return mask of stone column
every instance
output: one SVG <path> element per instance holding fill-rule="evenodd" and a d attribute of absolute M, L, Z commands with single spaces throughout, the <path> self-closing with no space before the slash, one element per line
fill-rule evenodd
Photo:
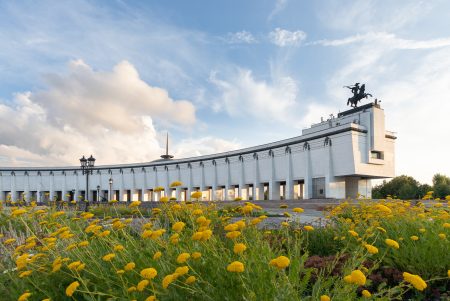
<path fill-rule="evenodd" d="M 120 169 L 119 174 L 120 178 L 119 189 L 119 202 L 123 202 L 124 200 L 124 196 L 123 198 L 124 192 L 124 178 L 123 171 L 124 170 Z"/>
<path fill-rule="evenodd" d="M 274 154 L 273 150 L 270 150 L 269 153 L 270 166 L 271 170 L 270 169 L 269 189 L 269 200 L 279 200 L 280 198 L 280 187 L 279 182 L 276 182 L 275 177 L 275 171 Z"/>
<path fill-rule="evenodd" d="M 305 141 L 304 148 L 304 158 L 305 170 L 304 189 L 305 199 L 310 199 L 312 196 L 312 185 L 311 168 L 310 149 L 310 145 L 306 142 Z"/>
<path fill-rule="evenodd" d="M 286 154 L 286 171 L 287 173 L 285 190 L 285 194 L 284 196 L 286 200 L 292 200 L 293 198 L 293 180 L 292 161 L 291 147 L 286 147 L 285 156 Z"/>

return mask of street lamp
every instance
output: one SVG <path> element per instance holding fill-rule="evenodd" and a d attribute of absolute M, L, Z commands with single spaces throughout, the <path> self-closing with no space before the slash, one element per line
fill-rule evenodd
<path fill-rule="evenodd" d="M 95 158 L 91 155 L 87 160 L 84 156 L 80 159 L 80 163 L 83 175 L 86 174 L 86 185 L 85 200 L 86 204 L 85 207 L 85 211 L 87 212 L 89 208 L 89 202 L 88 198 L 89 188 L 89 174 L 93 175 L 93 169 L 95 162 Z"/>
<path fill-rule="evenodd" d="M 113 181 L 112 176 L 109 180 L 109 201 L 113 200 L 111 199 L 112 195 L 112 187 Z"/>
<path fill-rule="evenodd" d="M 97 204 L 99 204 L 100 200 L 100 187 L 101 186 L 97 185 Z"/>

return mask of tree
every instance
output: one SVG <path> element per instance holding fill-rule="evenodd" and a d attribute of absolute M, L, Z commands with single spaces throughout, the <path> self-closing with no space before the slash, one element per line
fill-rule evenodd
<path fill-rule="evenodd" d="M 419 182 L 412 177 L 404 175 L 402 175 L 392 179 L 392 180 L 388 182 L 383 180 L 383 183 L 375 187 L 372 191 L 372 196 L 375 198 L 385 198 L 389 195 L 392 196 L 396 196 L 403 199 L 411 199 L 418 198 L 419 186 Z"/>
<path fill-rule="evenodd" d="M 448 195 L 450 195 L 450 178 L 444 175 L 438 173 L 433 176 L 432 182 L 433 180 L 433 186 L 434 196 L 438 198 L 444 198 Z"/>

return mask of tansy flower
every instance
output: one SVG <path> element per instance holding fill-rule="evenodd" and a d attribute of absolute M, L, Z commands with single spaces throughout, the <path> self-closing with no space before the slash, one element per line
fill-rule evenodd
<path fill-rule="evenodd" d="M 390 239 L 386 239 L 385 242 L 388 246 L 393 247 L 391 248 L 399 249 L 399 245 L 398 242 L 397 242 L 394 240 Z"/>
<path fill-rule="evenodd" d="M 79 245 L 77 246 L 81 247 L 85 247 L 89 245 L 89 242 L 87 241 L 83 241 L 77 244 Z"/>
<path fill-rule="evenodd" d="M 200 209 L 196 209 L 191 213 L 194 215 L 202 215 L 203 213 L 204 212 Z"/>
<path fill-rule="evenodd" d="M 191 193 L 191 198 L 198 199 L 202 197 L 202 192 L 200 191 L 196 191 Z"/>
<path fill-rule="evenodd" d="M 168 289 L 167 288 L 170 284 L 171 283 L 177 278 L 172 274 L 170 274 L 168 275 L 163 278 L 162 285 L 164 289 Z"/>
<path fill-rule="evenodd" d="M 27 270 L 29 271 L 25 271 L 19 274 L 19 278 L 22 278 L 27 277 L 32 274 L 32 270 Z"/>
<path fill-rule="evenodd" d="M 141 271 L 140 274 L 143 278 L 150 279 L 154 279 L 157 275 L 157 270 L 153 268 L 146 268 Z"/>
<path fill-rule="evenodd" d="M 237 254 L 244 252 L 247 248 L 244 243 L 238 243 L 234 245 L 233 250 L 234 253 Z"/>
<path fill-rule="evenodd" d="M 27 212 L 25 209 L 16 209 L 11 212 L 11 216 L 14 217 L 22 215 Z"/>
<path fill-rule="evenodd" d="M 75 261 L 71 263 L 68 265 L 68 268 L 71 270 L 76 270 L 76 268 L 82 263 L 79 261 Z"/>
<path fill-rule="evenodd" d="M 189 271 L 189 267 L 187 266 L 184 266 L 176 268 L 175 273 L 181 275 L 187 274 Z"/>
<path fill-rule="evenodd" d="M 133 270 L 135 268 L 135 264 L 134 262 L 130 262 L 128 263 L 124 266 L 124 270 L 127 271 Z"/>
<path fill-rule="evenodd" d="M 149 280 L 145 279 L 141 281 L 137 284 L 137 287 L 136 287 L 138 291 L 142 291 L 148 286 L 149 282 Z"/>
<path fill-rule="evenodd" d="M 427 287 L 427 285 L 426 283 L 420 276 L 404 272 L 403 275 L 404 280 L 409 283 L 413 285 L 417 290 L 422 291 Z"/>
<path fill-rule="evenodd" d="M 18 301 L 27 301 L 28 299 L 32 294 L 28 292 L 26 292 L 22 294 L 18 299 Z"/>
<path fill-rule="evenodd" d="M 125 271 L 121 269 L 122 270 L 118 270 L 117 269 L 116 274 L 121 275 L 125 273 Z"/>
<path fill-rule="evenodd" d="M 304 209 L 303 208 L 295 207 L 297 208 L 293 208 L 293 212 L 298 213 L 303 213 L 304 211 Z"/>
<path fill-rule="evenodd" d="M 189 276 L 185 281 L 186 284 L 191 284 L 195 282 L 196 281 L 196 277 L 194 276 Z"/>
<path fill-rule="evenodd" d="M 320 298 L 320 301 L 329 301 L 332 299 L 330 297 L 326 295 L 322 295 Z"/>
<path fill-rule="evenodd" d="M 179 241 L 179 235 L 180 234 L 176 233 L 172 235 L 169 239 L 172 244 L 177 244 Z"/>
<path fill-rule="evenodd" d="M 153 231 L 151 230 L 144 230 L 142 234 L 141 235 L 142 238 L 151 238 Z"/>
<path fill-rule="evenodd" d="M 440 239 L 444 240 L 445 238 L 446 240 L 446 235 L 443 233 L 439 233 L 438 235 Z"/>
<path fill-rule="evenodd" d="M 450 223 L 444 223 L 443 226 L 445 228 L 450 228 Z"/>
<path fill-rule="evenodd" d="M 356 237 L 360 236 L 359 235 L 356 231 L 350 230 L 348 232 L 351 236 Z"/>
<path fill-rule="evenodd" d="M 233 224 L 229 224 L 224 227 L 224 230 L 228 232 L 233 231 L 237 231 L 239 229 L 237 224 L 231 223 Z"/>
<path fill-rule="evenodd" d="M 119 244 L 119 245 L 114 246 L 114 251 L 123 251 L 125 249 L 124 246 Z"/>
<path fill-rule="evenodd" d="M 288 258 L 284 256 L 280 256 L 276 258 L 271 260 L 269 263 L 269 265 L 273 266 L 281 270 L 289 266 L 290 262 L 289 258 Z"/>
<path fill-rule="evenodd" d="M 226 235 L 227 238 L 234 239 L 241 235 L 241 232 L 239 231 L 230 231 L 232 232 L 228 232 Z"/>
<path fill-rule="evenodd" d="M 173 230 L 177 232 L 181 232 L 185 226 L 185 223 L 180 221 L 181 222 L 175 222 L 177 223 L 173 224 L 172 229 Z"/>
<path fill-rule="evenodd" d="M 364 290 L 361 292 L 362 296 L 363 296 L 367 298 L 371 297 L 372 296 L 370 292 L 368 290 Z"/>
<path fill-rule="evenodd" d="M 366 278 L 364 274 L 359 270 L 355 270 L 351 272 L 351 274 L 344 277 L 344 281 L 348 283 L 351 283 L 360 285 L 364 285 L 366 282 Z"/>
<path fill-rule="evenodd" d="M 377 254 L 378 252 L 378 248 L 377 248 L 374 246 L 369 244 L 365 244 L 364 246 L 370 254 Z"/>
<path fill-rule="evenodd" d="M 156 260 L 158 260 L 162 255 L 163 254 L 159 251 L 158 251 L 153 255 L 153 259 Z"/>
<path fill-rule="evenodd" d="M 232 272 L 239 273 L 244 272 L 244 264 L 238 261 L 235 261 L 231 263 L 227 266 L 227 271 Z"/>
<path fill-rule="evenodd" d="M 115 256 L 115 254 L 113 253 L 109 253 L 111 254 L 108 254 L 102 257 L 102 260 L 105 261 L 111 261 Z"/>
<path fill-rule="evenodd" d="M 66 289 L 66 295 L 70 297 L 72 297 L 72 296 L 76 290 L 79 286 L 80 285 L 78 281 L 75 281 L 71 283 Z"/>
<path fill-rule="evenodd" d="M 133 292 L 137 290 L 138 289 L 134 286 L 132 286 L 128 288 L 127 291 L 128 292 Z"/>
<path fill-rule="evenodd" d="M 304 226 L 304 230 L 308 231 L 312 231 L 315 229 L 311 226 L 307 225 L 308 226 Z"/>
<path fill-rule="evenodd" d="M 139 201 L 134 201 L 130 203 L 129 207 L 132 208 L 137 207 L 142 203 Z"/>
<path fill-rule="evenodd" d="M 198 259 L 203 255 L 199 252 L 193 252 L 191 256 L 193 259 Z"/>
<path fill-rule="evenodd" d="M 409 238 L 414 241 L 415 241 L 419 240 L 419 237 L 414 235 Z"/>
<path fill-rule="evenodd" d="M 13 243 L 17 240 L 14 238 L 9 238 L 11 239 L 6 239 L 3 243 L 5 244 L 3 245 L 8 245 Z"/>
<path fill-rule="evenodd" d="M 178 262 L 176 263 L 184 263 L 190 258 L 190 254 L 188 253 L 183 253 L 178 256 L 176 261 Z"/>
<path fill-rule="evenodd" d="M 144 300 L 147 301 L 156 301 L 156 296 L 153 295 L 148 297 Z"/>

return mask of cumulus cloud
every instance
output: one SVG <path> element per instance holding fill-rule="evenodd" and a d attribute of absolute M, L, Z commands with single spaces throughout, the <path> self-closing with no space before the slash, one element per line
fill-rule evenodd
<path fill-rule="evenodd" d="M 242 147 L 240 143 L 236 141 L 230 141 L 214 137 L 208 136 L 195 139 L 184 139 L 177 144 L 176 145 L 175 150 L 176 148 L 175 157 L 191 157 L 216 153 L 224 152 L 241 148 Z"/>
<path fill-rule="evenodd" d="M 112 72 L 95 71 L 82 61 L 75 61 L 70 64 L 68 75 L 51 74 L 46 76 L 47 87 L 43 91 L 19 93 L 9 102 L 0 103 L 0 161 L 3 166 L 69 165 L 78 164 L 77 160 L 83 154 L 96 156 L 99 164 L 142 162 L 149 161 L 159 157 L 163 150 L 159 142 L 159 134 L 154 126 L 155 122 L 169 126 L 192 127 L 196 123 L 195 108 L 191 102 L 184 100 L 173 100 L 167 91 L 161 88 L 151 86 L 141 80 L 137 71 L 130 63 L 125 61 L 116 65 Z M 235 146 L 218 139 L 202 152 L 221 150 Z M 182 156 L 190 155 L 192 150 L 179 149 L 177 155 Z"/>
<path fill-rule="evenodd" d="M 244 30 L 238 32 L 232 33 L 228 33 L 227 36 L 225 40 L 227 43 L 234 44 L 251 44 L 259 42 L 257 40 L 250 32 Z"/>
<path fill-rule="evenodd" d="M 285 9 L 286 6 L 288 1 L 286 0 L 276 0 L 275 2 L 275 6 L 273 10 L 271 12 L 268 17 L 268 20 L 271 20 L 274 16 L 278 14 Z"/>
<path fill-rule="evenodd" d="M 300 30 L 296 31 L 290 31 L 285 29 L 277 28 L 276 29 L 270 32 L 269 34 L 269 38 L 272 43 L 280 47 L 292 46 L 296 46 L 300 44 L 305 38 L 306 40 L 306 33 Z"/>

